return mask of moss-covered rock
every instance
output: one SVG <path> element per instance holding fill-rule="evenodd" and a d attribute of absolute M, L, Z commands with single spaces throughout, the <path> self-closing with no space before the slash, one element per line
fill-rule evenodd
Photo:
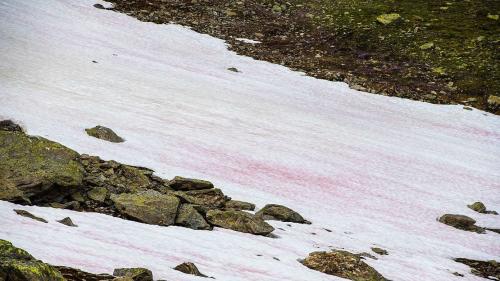
<path fill-rule="evenodd" d="M 153 276 L 151 271 L 145 268 L 118 268 L 114 270 L 113 275 L 119 277 L 127 277 L 131 278 L 132 281 L 153 281 Z"/>
<path fill-rule="evenodd" d="M 93 188 L 87 192 L 87 196 L 94 201 L 103 202 L 106 200 L 108 194 L 108 190 L 104 187 L 97 187 Z"/>
<path fill-rule="evenodd" d="M 211 229 L 211 226 L 207 223 L 205 219 L 196 209 L 193 205 L 189 204 L 182 204 L 179 208 L 178 213 L 176 219 L 176 224 L 179 225 L 198 230 L 198 229 L 203 230 Z"/>
<path fill-rule="evenodd" d="M 388 14 L 382 14 L 378 16 L 377 16 L 376 20 L 380 23 L 386 25 L 391 23 L 397 20 L 401 17 L 399 14 L 395 13 L 392 13 Z"/>
<path fill-rule="evenodd" d="M 19 281 L 61 281 L 65 280 L 59 271 L 53 267 L 38 260 L 33 257 L 27 252 L 21 249 L 15 247 L 9 242 L 4 240 L 0 240 L 0 280 Z"/>
<path fill-rule="evenodd" d="M 119 136 L 112 130 L 106 127 L 98 125 L 92 128 L 85 129 L 86 133 L 90 136 L 104 140 L 111 142 L 117 143 L 124 142 L 125 140 Z"/>
<path fill-rule="evenodd" d="M 226 210 L 228 211 L 214 210 L 209 210 L 207 213 L 207 219 L 209 223 L 216 226 L 241 232 L 254 234 L 259 235 L 267 235 L 274 231 L 273 227 L 261 219 L 249 213 L 242 211 Z"/>
<path fill-rule="evenodd" d="M 165 226 L 174 224 L 180 201 L 176 196 L 162 194 L 153 190 L 149 190 L 135 194 L 123 194 L 111 196 L 111 199 L 119 212 L 126 216 L 145 223 Z"/>
<path fill-rule="evenodd" d="M 181 191 L 194 190 L 210 189 L 214 188 L 214 187 L 212 183 L 208 181 L 197 179 L 183 178 L 185 177 L 176 176 L 171 181 L 170 180 L 168 184 L 172 189 Z"/>
<path fill-rule="evenodd" d="M 186 192 L 178 191 L 174 194 L 179 197 L 184 202 L 197 205 L 206 206 L 212 208 L 221 208 L 224 206 L 225 202 L 230 200 L 230 198 L 226 197 L 220 189 L 214 188 L 215 189 L 194 190 L 184 191 Z"/>
<path fill-rule="evenodd" d="M 350 280 L 359 281 L 383 281 L 387 280 L 373 268 L 361 260 L 359 256 L 346 251 L 336 250 L 331 252 L 316 252 L 310 253 L 308 257 L 301 261 L 304 265 L 311 269 Z"/>
<path fill-rule="evenodd" d="M 40 137 L 34 137 L 28 136 L 21 132 L 15 131 L 0 131 L 0 200 L 4 200 L 14 202 L 44 202 L 53 201 L 74 192 L 81 186 L 83 177 L 83 170 L 81 165 L 77 162 L 78 154 L 74 151 L 62 145 Z"/>
<path fill-rule="evenodd" d="M 256 216 L 261 218 L 264 220 L 277 220 L 286 222 L 303 223 L 310 224 L 310 222 L 306 220 L 298 213 L 291 209 L 287 207 L 282 205 L 272 204 L 268 204 L 256 213 Z"/>
<path fill-rule="evenodd" d="M 255 204 L 247 202 L 236 200 L 230 200 L 225 203 L 225 209 L 242 210 L 247 210 L 251 211 L 255 210 Z"/>

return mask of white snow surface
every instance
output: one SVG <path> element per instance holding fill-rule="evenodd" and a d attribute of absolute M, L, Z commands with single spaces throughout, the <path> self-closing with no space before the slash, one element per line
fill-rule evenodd
<path fill-rule="evenodd" d="M 284 204 L 300 212 L 313 225 L 303 225 L 271 222 L 280 238 L 272 239 L 217 228 L 213 231 L 197 231 L 179 227 L 162 227 L 137 223 L 100 214 L 0 203 L 0 236 L 49 263 L 70 266 L 97 273 L 111 272 L 116 267 L 143 266 L 151 269 L 157 279 L 178 280 L 203 280 L 172 270 L 174 266 L 185 261 L 195 262 L 202 272 L 219 280 L 341 280 L 306 268 L 297 261 L 313 251 L 344 248 L 353 252 L 370 252 L 370 247 L 377 246 L 388 250 L 389 255 L 366 261 L 391 280 L 483 280 L 470 274 L 467 266 L 452 261 L 453 257 L 499 260 L 500 240 L 496 233 L 477 234 L 458 230 L 437 222 L 436 218 L 445 213 L 458 213 L 473 217 L 480 226 L 500 228 L 500 216 L 478 214 L 467 208 L 467 204 L 481 199 L 489 209 L 500 211 L 500 118 L 478 110 L 468 111 L 459 106 L 442 106 L 364 93 L 349 89 L 345 84 L 318 80 L 280 66 L 237 55 L 227 50 L 224 42 L 181 26 L 144 23 L 123 14 L 94 8 L 94 0 L 2 0 L 0 4 L 0 118 L 10 118 L 22 124 L 29 134 L 39 135 L 61 143 L 80 152 L 154 169 L 159 176 L 170 178 L 177 175 L 210 180 L 232 198 L 255 202 L 259 208 L 268 203 Z M 83 129 L 100 124 L 110 127 L 127 140 L 123 144 L 110 143 L 87 136 Z M 50 221 L 46 224 L 15 215 L 13 208 L 23 208 Z M 71 228 L 54 221 L 69 215 L 79 227 Z M 240 73 L 228 71 L 227 67 L 237 67 Z M 455 271 L 466 275 L 462 278 L 451 275 Z"/>

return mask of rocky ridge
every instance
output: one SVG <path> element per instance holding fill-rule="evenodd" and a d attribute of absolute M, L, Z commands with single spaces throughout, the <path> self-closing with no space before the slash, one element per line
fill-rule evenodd
<path fill-rule="evenodd" d="M 270 219 L 302 223 L 307 222 L 298 213 L 284 206 L 276 205 L 269 205 L 256 215 L 242 210 L 255 210 L 255 205 L 248 202 L 233 200 L 208 181 L 177 176 L 171 180 L 163 179 L 155 175 L 153 171 L 147 168 L 127 165 L 112 160 L 106 161 L 96 156 L 81 155 L 68 148 L 44 138 L 29 136 L 13 123 L 4 121 L 6 125 L 0 129 L 0 199 L 15 203 L 44 206 L 91 212 L 97 212 L 144 223 L 164 226 L 175 225 L 191 228 L 197 230 L 210 230 L 215 226 L 258 235 L 268 235 L 275 229 L 264 221 Z M 63 222 L 72 225 L 69 220 Z"/>

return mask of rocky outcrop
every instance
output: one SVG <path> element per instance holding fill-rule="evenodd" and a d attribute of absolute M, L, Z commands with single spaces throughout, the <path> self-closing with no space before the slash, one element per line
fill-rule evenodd
<path fill-rule="evenodd" d="M 14 212 L 19 215 L 25 217 L 35 220 L 45 223 L 48 223 L 48 221 L 40 217 L 38 217 L 25 210 L 18 209 L 14 209 Z"/>
<path fill-rule="evenodd" d="M 194 263 L 189 262 L 185 262 L 181 264 L 180 264 L 173 268 L 176 270 L 184 273 L 201 277 L 208 277 L 200 272 Z"/>
<path fill-rule="evenodd" d="M 119 277 L 128 277 L 130 281 L 153 281 L 153 276 L 151 271 L 145 268 L 119 268 L 114 270 L 113 275 Z M 123 281 L 127 280 L 128 279 L 124 279 Z"/>
<path fill-rule="evenodd" d="M 271 233 L 274 229 L 273 227 L 264 221 L 260 218 L 246 212 L 242 211 L 237 211 L 229 210 L 225 211 L 219 210 L 211 210 L 207 212 L 207 220 L 213 225 L 241 232 L 249 233 L 259 235 L 267 235 Z"/>
<path fill-rule="evenodd" d="M 370 266 L 361 260 L 360 256 L 345 251 L 338 250 L 330 252 L 316 252 L 310 253 L 308 257 L 301 261 L 301 263 L 311 269 L 331 275 L 356 281 L 383 281 L 387 280 L 383 276 Z"/>
<path fill-rule="evenodd" d="M 59 271 L 55 268 L 41 261 L 36 259 L 27 252 L 21 249 L 15 247 L 9 242 L 4 240 L 0 240 L 0 280 L 25 281 L 63 281 L 65 280 Z"/>
<path fill-rule="evenodd" d="M 240 210 L 245 210 L 254 211 L 255 209 L 255 204 L 247 202 L 235 200 L 230 200 L 225 203 L 225 209 Z"/>
<path fill-rule="evenodd" d="M 475 225 L 476 221 L 473 219 L 469 217 L 464 215 L 450 214 L 445 214 L 439 218 L 439 222 L 453 227 L 459 229 L 472 232 L 483 233 L 485 232 L 484 228 Z"/>
<path fill-rule="evenodd" d="M 16 129 L 15 124 L 8 123 L 4 126 L 15 130 L 0 130 L 0 199 L 16 203 L 31 204 L 83 211 L 97 212 L 150 224 L 166 226 L 174 224 L 194 229 L 212 229 L 215 224 L 207 219 L 207 213 L 212 210 L 224 211 L 237 210 L 254 210 L 255 204 L 232 200 L 210 182 L 202 180 L 179 177 L 169 180 L 158 177 L 150 169 L 122 164 L 112 160 L 103 160 L 98 157 L 84 154 L 80 155 L 66 147 L 42 138 L 31 137 Z M 240 231 L 264 235 L 272 231 L 272 227 L 250 214 L 229 212 L 230 216 L 220 216 L 219 213 L 213 217 L 218 226 Z M 71 226 L 69 220 L 60 221 Z"/>
<path fill-rule="evenodd" d="M 125 140 L 119 136 L 112 130 L 109 128 L 102 126 L 99 125 L 92 128 L 85 129 L 86 133 L 90 136 L 107 141 L 117 143 L 124 142 Z"/>
<path fill-rule="evenodd" d="M 478 276 L 488 279 L 493 280 L 500 280 L 500 262 L 493 260 L 489 261 L 485 261 L 475 260 L 463 258 L 455 258 L 454 261 L 468 265 L 471 269 L 471 273 Z"/>
<path fill-rule="evenodd" d="M 76 191 L 82 184 L 83 176 L 83 170 L 81 165 L 77 162 L 78 157 L 77 153 L 59 144 L 40 137 L 34 137 L 28 136 L 19 131 L 4 131 L 0 130 L 0 199 L 17 203 L 40 203 L 56 201 L 69 194 Z"/>
<path fill-rule="evenodd" d="M 196 190 L 210 189 L 214 188 L 214 186 L 211 182 L 203 180 L 186 178 L 178 176 L 177 176 L 172 179 L 172 180 L 168 182 L 168 186 L 175 190 L 181 191 Z"/>
<path fill-rule="evenodd" d="M 165 195 L 153 190 L 150 190 L 135 194 L 130 194 L 126 193 L 112 196 L 111 199 L 114 203 L 115 206 L 120 213 L 126 216 L 145 223 L 165 226 L 174 224 L 180 201 L 177 197 L 170 195 Z"/>
<path fill-rule="evenodd" d="M 205 219 L 196 209 L 193 205 L 189 204 L 182 204 L 179 208 L 177 216 L 175 223 L 178 225 L 184 226 L 192 229 L 201 230 L 206 230 L 211 229 L 211 226 L 207 223 Z"/>
<path fill-rule="evenodd" d="M 487 210 L 486 206 L 482 202 L 478 201 L 472 204 L 468 205 L 468 209 L 469 208 L 479 213 L 486 214 L 492 214 L 497 215 L 499 214 L 495 211 L 493 211 Z"/>
<path fill-rule="evenodd" d="M 300 214 L 285 206 L 274 204 L 268 204 L 256 213 L 256 216 L 261 218 L 264 220 L 277 220 L 287 222 L 301 223 L 310 224 L 310 222 L 304 219 Z"/>

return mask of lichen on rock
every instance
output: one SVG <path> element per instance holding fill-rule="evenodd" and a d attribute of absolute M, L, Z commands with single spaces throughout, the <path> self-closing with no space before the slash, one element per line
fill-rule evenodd
<path fill-rule="evenodd" d="M 25 281 L 63 281 L 65 280 L 59 271 L 53 267 L 36 259 L 27 252 L 14 246 L 10 242 L 0 239 L 0 280 Z"/>
<path fill-rule="evenodd" d="M 126 216 L 145 223 L 166 226 L 174 224 L 180 200 L 176 196 L 162 194 L 154 190 L 150 190 L 134 194 L 125 193 L 111 196 L 111 199 L 119 212 Z"/>
<path fill-rule="evenodd" d="M 256 213 L 256 216 L 261 218 L 264 220 L 277 220 L 287 222 L 301 223 L 306 224 L 310 224 L 310 222 L 304 219 L 300 214 L 293 210 L 287 207 L 282 205 L 272 204 L 268 204 Z"/>
<path fill-rule="evenodd" d="M 90 136 L 107 141 L 117 143 L 124 142 L 125 140 L 119 136 L 112 130 L 109 128 L 102 126 L 99 125 L 92 128 L 85 129 L 86 133 Z"/>
<path fill-rule="evenodd" d="M 346 251 L 339 250 L 335 250 L 331 252 L 316 252 L 310 253 L 308 257 L 301 261 L 301 263 L 311 269 L 331 275 L 356 281 L 383 281 L 387 280 L 378 272 L 373 268 L 361 260 L 359 256 Z"/>
<path fill-rule="evenodd" d="M 216 210 L 209 210 L 207 213 L 207 220 L 212 224 L 216 226 L 241 232 L 254 234 L 259 235 L 267 235 L 274 231 L 273 227 L 258 217 L 246 212 L 242 211 L 226 210 L 228 211 Z"/>
<path fill-rule="evenodd" d="M 83 170 L 81 165 L 77 162 L 78 155 L 76 152 L 62 145 L 44 138 L 27 136 L 23 132 L 13 131 L 0 131 L 0 200 L 4 200 L 18 203 L 35 201 L 36 202 L 46 202 L 63 197 L 75 191 L 81 186 L 83 177 Z"/>

